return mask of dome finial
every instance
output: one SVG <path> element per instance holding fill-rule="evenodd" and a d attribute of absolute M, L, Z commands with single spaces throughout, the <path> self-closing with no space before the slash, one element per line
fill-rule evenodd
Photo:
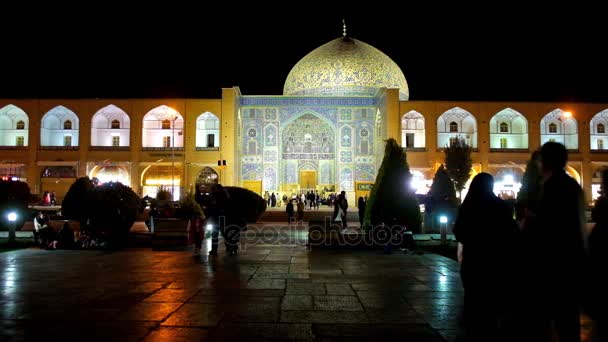
<path fill-rule="evenodd" d="M 342 19 L 343 25 L 343 37 L 346 37 L 347 33 L 346 25 L 345 23 L 345 19 Z"/>

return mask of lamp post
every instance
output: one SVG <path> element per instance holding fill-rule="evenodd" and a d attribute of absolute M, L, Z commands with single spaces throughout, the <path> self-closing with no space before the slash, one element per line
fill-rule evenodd
<path fill-rule="evenodd" d="M 220 159 L 217 161 L 218 167 L 218 168 L 220 171 L 220 178 L 218 183 L 220 183 L 220 185 L 223 181 L 222 175 L 222 171 L 226 166 L 226 160 Z M 221 154 L 220 157 L 221 159 Z"/>
<path fill-rule="evenodd" d="M 171 174 L 172 178 L 171 187 L 171 200 L 175 202 L 174 189 L 174 166 L 175 162 L 174 158 L 175 144 L 175 123 L 177 119 L 177 115 L 174 115 L 172 121 L 172 136 L 171 140 L 172 144 L 171 150 L 172 154 L 171 158 L 172 160 L 172 165 Z"/>
<path fill-rule="evenodd" d="M 14 244 L 16 240 L 16 235 L 15 237 L 17 215 L 15 212 L 12 212 L 8 213 L 7 218 L 9 222 L 8 244 Z"/>
<path fill-rule="evenodd" d="M 568 148 L 568 147 L 566 143 L 565 122 L 572 117 L 572 113 L 568 111 L 564 112 L 558 117 L 558 119 L 560 122 L 560 128 L 562 135 L 563 139 L 563 143 L 567 150 Z"/>
<path fill-rule="evenodd" d="M 441 242 L 443 245 L 447 244 L 447 226 L 448 220 L 447 216 L 443 215 L 441 215 L 439 221 L 440 219 L 440 226 Z"/>

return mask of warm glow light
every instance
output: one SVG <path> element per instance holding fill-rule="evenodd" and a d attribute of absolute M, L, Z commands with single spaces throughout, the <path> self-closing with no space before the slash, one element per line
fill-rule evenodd
<path fill-rule="evenodd" d="M 170 178 L 168 179 L 146 179 L 145 182 L 146 185 L 170 185 L 174 184 L 175 187 L 180 186 L 180 179 L 178 179 L 176 178 L 173 182 Z"/>
<path fill-rule="evenodd" d="M 567 118 L 567 119 L 572 117 L 572 113 L 568 111 L 567 111 L 563 113 L 564 117 Z"/>

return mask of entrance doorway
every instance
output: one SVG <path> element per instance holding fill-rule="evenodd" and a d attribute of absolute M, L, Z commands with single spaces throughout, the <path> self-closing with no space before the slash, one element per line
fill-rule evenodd
<path fill-rule="evenodd" d="M 315 190 L 317 185 L 317 171 L 300 171 L 299 177 L 299 181 L 300 187 L 303 191 L 304 189 L 311 190 Z"/>
<path fill-rule="evenodd" d="M 406 137 L 405 135 L 406 141 L 406 145 L 404 145 L 408 148 L 414 148 L 414 137 L 415 137 L 414 133 L 406 133 Z"/>

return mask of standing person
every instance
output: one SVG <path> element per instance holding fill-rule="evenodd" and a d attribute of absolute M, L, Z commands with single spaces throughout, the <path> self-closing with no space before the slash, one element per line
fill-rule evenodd
<path fill-rule="evenodd" d="M 286 211 L 288 219 L 287 220 L 288 224 L 291 224 L 293 220 L 294 216 L 294 210 L 293 201 L 289 201 L 286 206 Z"/>
<path fill-rule="evenodd" d="M 298 220 L 299 222 L 303 222 L 304 212 L 304 206 L 305 208 L 304 202 L 300 200 L 299 202 L 298 200 L 297 206 Z"/>
<path fill-rule="evenodd" d="M 364 221 L 363 223 L 365 213 L 366 203 L 363 197 L 359 197 L 357 206 L 358 208 L 358 213 L 359 217 L 360 227 L 363 228 Z"/>
<path fill-rule="evenodd" d="M 274 192 L 273 191 L 270 197 L 270 203 L 271 207 L 275 207 L 276 205 L 276 196 Z"/>
<path fill-rule="evenodd" d="M 212 224 L 212 245 L 209 254 L 215 256 L 217 255 L 219 240 L 219 234 L 221 233 L 225 240 L 225 229 L 227 222 L 228 201 L 229 197 L 227 192 L 221 184 L 214 184 L 211 191 L 209 204 L 206 209 L 205 216 L 208 217 L 208 224 Z"/>
<path fill-rule="evenodd" d="M 588 283 L 592 287 L 585 304 L 586 310 L 593 320 L 592 336 L 591 341 L 608 341 L 608 294 L 606 290 L 608 287 L 608 282 L 604 274 L 608 261 L 608 168 L 602 172 L 601 196 L 596 201 L 592 213 L 592 219 L 596 223 L 589 237 L 589 279 Z"/>
<path fill-rule="evenodd" d="M 334 199 L 334 220 L 339 221 L 341 221 L 343 228 L 347 228 L 347 215 L 348 203 L 346 197 L 345 191 L 342 191 L 338 197 Z"/>
<path fill-rule="evenodd" d="M 202 241 L 204 233 L 204 220 L 200 217 L 195 217 L 190 220 L 189 231 L 189 238 L 190 242 L 194 244 L 194 254 L 196 255 L 200 254 L 200 251 L 202 247 Z"/>
<path fill-rule="evenodd" d="M 472 181 L 466 197 L 459 210 L 453 232 L 462 249 L 459 249 L 459 260 L 461 264 L 461 278 L 465 292 L 464 299 L 465 325 L 467 340 L 478 341 L 494 341 L 499 339 L 498 331 L 500 318 L 506 311 L 510 293 L 513 289 L 509 285 L 513 275 L 512 251 L 515 247 L 517 226 L 513 218 L 512 211 L 507 204 L 493 193 L 494 181 L 493 177 L 486 173 L 479 173 Z"/>
<path fill-rule="evenodd" d="M 50 193 L 47 191 L 45 191 L 43 197 L 43 205 L 47 205 L 46 206 L 50 205 L 51 202 L 50 197 Z"/>
<path fill-rule="evenodd" d="M 55 191 L 51 191 L 50 196 L 50 204 L 53 206 L 57 205 L 56 204 L 56 196 Z"/>
<path fill-rule="evenodd" d="M 533 235 L 534 242 L 537 247 L 535 255 L 536 277 L 533 281 L 535 296 L 539 301 L 540 317 L 549 325 L 553 324 L 559 341 L 580 341 L 580 310 L 581 280 L 585 257 L 584 228 L 584 205 L 582 189 L 576 181 L 565 172 L 567 161 L 567 151 L 564 145 L 554 142 L 546 142 L 541 149 L 541 162 L 544 179 L 537 206 L 537 226 Z"/>
<path fill-rule="evenodd" d="M 264 195 L 264 199 L 268 207 L 269 206 L 271 205 L 270 200 L 270 196 L 268 192 L 269 191 L 265 191 Z"/>

